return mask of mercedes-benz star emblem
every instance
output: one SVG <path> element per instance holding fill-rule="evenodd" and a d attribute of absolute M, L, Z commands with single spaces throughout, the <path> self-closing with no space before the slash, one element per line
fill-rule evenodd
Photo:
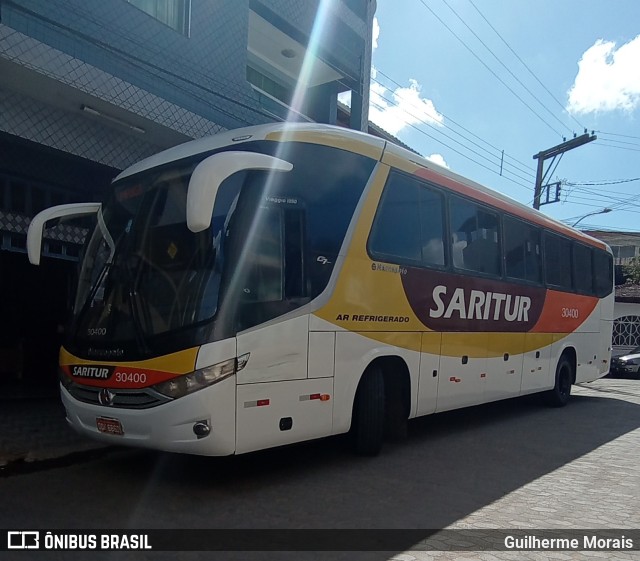
<path fill-rule="evenodd" d="M 114 400 L 115 396 L 115 393 L 106 388 L 100 390 L 98 396 L 98 400 L 101 405 L 105 406 L 109 406 L 113 405 Z"/>

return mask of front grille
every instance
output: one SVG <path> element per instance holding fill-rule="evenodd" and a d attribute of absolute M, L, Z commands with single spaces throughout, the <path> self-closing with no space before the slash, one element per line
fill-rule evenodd
<path fill-rule="evenodd" d="M 110 388 L 109 390 L 113 396 L 113 401 L 109 408 L 136 409 L 144 409 L 154 407 L 173 400 L 171 399 L 150 388 L 140 389 L 116 389 Z M 77 400 L 95 405 L 102 405 L 99 400 L 99 396 L 100 392 L 103 388 L 81 385 L 73 383 L 66 388 L 73 397 Z"/>

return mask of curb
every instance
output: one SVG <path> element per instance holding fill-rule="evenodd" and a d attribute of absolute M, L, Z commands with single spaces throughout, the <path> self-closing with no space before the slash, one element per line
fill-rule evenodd
<path fill-rule="evenodd" d="M 105 447 L 92 448 L 87 450 L 75 451 L 58 457 L 43 459 L 31 459 L 29 460 L 24 457 L 10 460 L 4 465 L 0 466 L 0 478 L 4 478 L 57 468 L 64 467 L 78 463 L 83 463 L 94 460 L 100 459 L 119 447 L 114 446 L 103 446 Z"/>

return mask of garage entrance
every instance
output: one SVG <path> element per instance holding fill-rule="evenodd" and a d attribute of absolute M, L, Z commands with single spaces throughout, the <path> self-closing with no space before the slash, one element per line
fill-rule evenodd
<path fill-rule="evenodd" d="M 58 226 L 49 230 L 43 245 L 43 258 L 39 267 L 29 265 L 26 253 L 26 234 L 31 218 L 40 211 L 54 205 L 74 202 L 99 200 L 118 170 L 39 145 L 10 135 L 0 133 L 0 391 L 4 397 L 24 397 L 48 395 L 57 393 L 57 353 L 63 337 L 62 330 L 67 318 L 69 298 L 74 286 L 78 259 L 86 232 L 82 225 Z"/>

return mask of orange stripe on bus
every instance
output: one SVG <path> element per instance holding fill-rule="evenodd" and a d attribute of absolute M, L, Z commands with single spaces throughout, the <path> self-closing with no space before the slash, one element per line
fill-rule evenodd
<path fill-rule="evenodd" d="M 593 311 L 598 303 L 599 299 L 595 297 L 548 290 L 546 296 L 544 306 L 541 314 L 536 324 L 531 330 L 531 332 L 545 333 L 570 333 L 576 330 L 580 325 L 586 321 Z"/>

